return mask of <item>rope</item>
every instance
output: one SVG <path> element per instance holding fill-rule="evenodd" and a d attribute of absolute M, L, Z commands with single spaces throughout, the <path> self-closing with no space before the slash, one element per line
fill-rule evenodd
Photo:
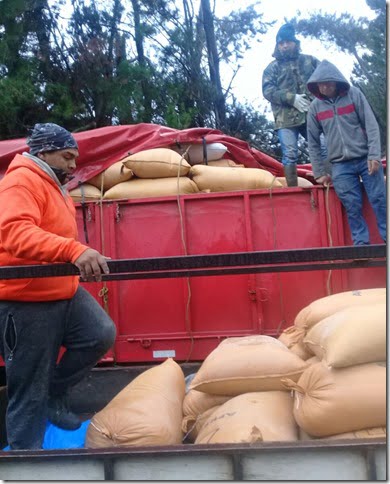
<path fill-rule="evenodd" d="M 285 322 L 285 310 L 283 292 L 283 286 L 281 280 L 280 273 L 277 273 L 277 275 L 279 286 L 279 293 L 280 305 L 282 314 L 282 318 L 277 328 L 277 335 L 279 335 L 282 327 Z M 270 194 L 271 210 L 273 222 L 273 241 L 274 249 L 278 248 L 277 247 L 276 232 L 276 228 L 277 224 L 273 201 L 272 193 L 273 186 L 277 178 L 275 175 L 271 184 L 269 194 Z"/>
<path fill-rule="evenodd" d="M 187 154 L 191 146 L 190 144 L 185 151 L 181 156 L 179 163 L 179 167 L 177 175 L 177 202 L 179 214 L 180 224 L 180 229 L 181 239 L 185 255 L 188 255 L 187 245 L 186 243 L 184 231 L 184 224 L 182 210 L 180 200 L 180 173 L 183 159 Z M 187 358 L 184 363 L 188 362 L 191 356 L 193 350 L 194 344 L 194 338 L 191 330 L 190 323 L 189 315 L 191 298 L 192 297 L 190 281 L 189 277 L 186 277 L 186 280 L 188 295 L 186 306 L 185 317 L 185 326 L 186 330 L 190 337 L 190 347 Z"/>
<path fill-rule="evenodd" d="M 99 203 L 100 227 L 100 232 L 101 240 L 102 248 L 101 246 L 102 255 L 106 254 L 105 253 L 105 246 L 104 229 L 103 231 L 104 226 L 103 205 L 102 205 L 104 189 L 104 179 L 105 173 L 103 170 L 101 178 L 100 194 Z M 103 302 L 103 306 L 106 313 L 109 315 L 108 293 L 109 293 L 107 282 L 103 280 L 103 287 L 99 290 L 98 296 L 102 298 Z"/>
<path fill-rule="evenodd" d="M 325 198 L 325 202 L 327 217 L 327 226 L 329 245 L 331 247 L 333 247 L 333 242 L 331 230 L 331 226 L 332 220 L 330 211 L 329 206 L 329 194 L 330 184 L 327 184 L 326 187 Z M 327 294 L 328 296 L 332 294 L 331 288 L 331 284 L 332 270 L 329 270 L 327 280 L 326 286 L 327 290 Z"/>

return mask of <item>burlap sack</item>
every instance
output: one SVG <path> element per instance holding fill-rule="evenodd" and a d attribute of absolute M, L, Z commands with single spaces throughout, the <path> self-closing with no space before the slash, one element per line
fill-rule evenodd
<path fill-rule="evenodd" d="M 286 387 L 294 390 L 294 416 L 297 423 L 307 434 L 317 437 L 323 437 L 348 432 L 353 432 L 363 429 L 386 426 L 386 363 L 371 363 L 344 368 L 328 368 L 321 362 L 310 366 L 304 372 L 296 384 L 288 379 L 284 380 Z"/>
<path fill-rule="evenodd" d="M 266 441 L 296 441 L 298 437 L 298 430 L 293 415 L 293 400 L 290 393 L 281 391 L 270 391 L 243 394 L 231 399 L 216 410 L 203 425 L 194 443 L 199 444 L 222 443 L 252 443 Z"/>
<path fill-rule="evenodd" d="M 102 172 L 88 180 L 88 183 L 96 187 L 100 190 L 102 185 L 102 179 L 103 181 L 103 192 L 104 192 L 111 188 L 116 184 L 130 180 L 134 175 L 132 171 L 124 165 L 122 161 L 118 161 L 112 165 Z"/>
<path fill-rule="evenodd" d="M 337 368 L 373 362 L 386 360 L 386 304 L 374 304 L 362 306 L 346 308 L 324 319 L 312 327 L 304 339 L 304 343 L 308 348 L 328 365 Z"/>
<path fill-rule="evenodd" d="M 190 169 L 190 166 L 184 158 L 173 150 L 165 148 L 157 148 L 155 149 L 145 150 L 129 156 L 122 160 L 123 164 L 135 174 L 139 178 L 157 178 L 174 177 L 187 175 Z"/>
<path fill-rule="evenodd" d="M 343 292 L 321 298 L 314 301 L 310 304 L 302 309 L 295 318 L 294 325 L 308 329 L 323 319 L 333 314 L 342 309 L 353 306 L 378 303 L 386 301 L 386 288 L 376 288 L 372 289 L 364 289 L 360 290 Z"/>
<path fill-rule="evenodd" d="M 171 359 L 167 359 L 165 362 L 144 372 L 136 378 L 119 393 L 109 404 L 92 418 L 87 430 L 86 441 L 86 447 L 92 448 L 130 446 L 142 446 L 180 444 L 183 436 L 181 429 L 182 417 L 182 405 L 185 393 L 185 384 L 184 375 L 179 365 Z"/>
<path fill-rule="evenodd" d="M 83 183 L 81 188 L 79 188 L 79 187 L 69 191 L 70 196 L 72 197 L 73 201 L 77 202 L 81 202 L 83 199 L 81 190 L 83 189 L 84 195 L 84 200 L 86 201 L 90 201 L 100 199 L 100 190 L 98 189 L 94 186 L 87 183 Z"/>
<path fill-rule="evenodd" d="M 228 159 L 219 159 L 221 160 L 208 161 L 208 165 L 210 166 L 223 167 L 245 167 L 245 165 L 236 163 L 232 160 Z"/>
<path fill-rule="evenodd" d="M 198 193 L 199 191 L 195 183 L 187 177 L 183 177 L 177 178 L 174 177 L 170 178 L 146 179 L 134 179 L 116 185 L 106 192 L 103 197 L 105 199 L 130 199 L 156 197 L 177 195 L 178 194 L 189 194 Z"/>
<path fill-rule="evenodd" d="M 302 177 L 297 177 L 298 185 L 298 187 L 309 187 L 314 186 L 314 184 L 308 180 Z M 282 187 L 288 187 L 287 182 L 285 177 L 277 177 L 277 180 L 281 183 Z"/>
<path fill-rule="evenodd" d="M 236 338 L 228 338 L 220 343 L 218 347 L 209 354 L 202 364 L 190 385 L 190 389 L 196 390 L 216 395 L 228 395 L 233 396 L 249 392 L 276 390 L 284 390 L 281 380 L 287 376 L 296 382 L 306 367 L 306 363 L 289 350 L 283 343 L 272 337 L 259 335 Z"/>
<path fill-rule="evenodd" d="M 228 396 L 214 395 L 205 393 L 194 390 L 190 390 L 186 395 L 183 402 L 183 414 L 187 419 L 189 426 L 196 420 L 198 416 L 202 414 L 209 409 L 213 407 L 221 405 L 227 401 L 232 397 Z"/>
<path fill-rule="evenodd" d="M 217 405 L 210 408 L 206 410 L 206 411 L 199 415 L 194 419 L 191 417 L 184 417 L 182 423 L 182 429 L 184 433 L 184 440 L 191 443 L 195 442 L 196 439 L 200 431 L 204 424 L 208 419 L 221 405 Z"/>
<path fill-rule="evenodd" d="M 184 154 L 186 159 L 189 163 L 191 165 L 202 163 L 205 161 L 203 144 L 192 144 L 184 143 L 179 146 L 173 145 L 170 147 L 175 151 L 182 155 Z M 207 162 L 209 162 L 221 159 L 225 154 L 227 150 L 227 147 L 221 143 L 206 143 Z"/>
<path fill-rule="evenodd" d="M 301 429 L 299 427 L 299 440 L 321 440 L 326 439 L 337 440 L 346 439 L 350 440 L 361 439 L 378 439 L 376 438 L 385 439 L 386 437 L 386 427 L 377 427 L 373 428 L 365 429 L 352 432 L 348 432 L 334 435 L 320 438 L 316 438 L 309 435 Z"/>
<path fill-rule="evenodd" d="M 278 338 L 278 340 L 284 343 L 287 347 L 291 351 L 305 361 L 306 360 L 313 356 L 313 352 L 311 351 L 304 345 L 303 340 L 305 336 L 305 331 L 303 328 L 299 328 L 295 326 L 290 326 L 283 331 Z"/>
<path fill-rule="evenodd" d="M 214 192 L 237 190 L 245 190 L 266 188 L 282 186 L 271 173 L 265 170 L 255 168 L 225 167 L 218 167 L 202 165 L 196 165 L 191 167 L 189 175 L 197 185 L 200 190 L 209 189 Z"/>

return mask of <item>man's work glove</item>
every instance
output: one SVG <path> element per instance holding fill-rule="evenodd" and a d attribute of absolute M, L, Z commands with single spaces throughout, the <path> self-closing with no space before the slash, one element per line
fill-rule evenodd
<path fill-rule="evenodd" d="M 296 94 L 294 99 L 293 106 L 299 111 L 303 113 L 308 111 L 310 105 L 310 101 L 306 98 L 305 94 Z"/>

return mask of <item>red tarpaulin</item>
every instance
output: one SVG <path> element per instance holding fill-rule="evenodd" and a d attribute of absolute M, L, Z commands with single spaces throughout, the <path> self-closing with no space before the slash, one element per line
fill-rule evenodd
<path fill-rule="evenodd" d="M 250 147 L 247 142 L 238 139 L 224 134 L 218 130 L 206 128 L 193 128 L 180 130 L 153 124 L 142 123 L 135 125 L 110 126 L 73 134 L 78 143 L 80 155 L 78 159 L 75 177 L 68 185 L 69 190 L 76 187 L 79 181 L 84 182 L 96 175 L 114 163 L 127 156 L 129 152 L 136 153 L 143 150 L 161 147 L 166 147 L 178 143 L 187 143 L 202 144 L 203 137 L 208 144 L 216 142 L 224 143 L 228 150 L 226 157 L 248 167 L 266 169 L 276 176 L 283 176 L 283 169 L 282 164 L 270 156 L 256 149 Z M 28 151 L 25 138 L 0 141 L 0 179 L 4 174 L 8 165 L 16 154 Z M 311 166 L 307 165 L 298 168 L 298 175 L 306 177 L 311 171 Z"/>

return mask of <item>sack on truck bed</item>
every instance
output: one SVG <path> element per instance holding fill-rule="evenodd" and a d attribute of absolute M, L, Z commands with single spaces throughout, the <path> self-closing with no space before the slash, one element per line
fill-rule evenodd
<path fill-rule="evenodd" d="M 386 303 L 386 288 L 374 288 L 372 289 L 366 289 L 350 291 L 335 294 L 318 299 L 302 309 L 295 318 L 294 325 L 305 328 L 307 330 L 323 319 L 333 314 L 342 309 L 353 306 L 379 303 L 381 302 Z"/>
<path fill-rule="evenodd" d="M 386 426 L 386 363 L 370 363 L 344 368 L 328 368 L 322 362 L 309 366 L 303 373 L 297 384 L 288 379 L 284 380 L 286 388 L 294 390 L 294 414 L 297 424 L 308 434 L 315 437 L 323 437 L 348 432 L 353 432 L 369 428 Z"/>
<path fill-rule="evenodd" d="M 260 335 L 237 338 L 228 338 L 221 342 L 218 347 L 209 354 L 202 364 L 189 388 L 216 395 L 227 395 L 234 396 L 242 393 L 285 389 L 281 382 L 282 378 L 289 377 L 296 382 L 306 367 L 306 363 L 288 349 L 284 344 L 269 336 Z"/>
<path fill-rule="evenodd" d="M 182 405 L 185 393 L 185 386 L 184 375 L 179 365 L 169 358 L 163 363 L 142 373 L 128 385 L 104 408 L 93 417 L 88 428 L 86 440 L 86 447 L 92 448 L 130 446 L 172 445 L 181 443 L 183 435 L 181 430 L 182 416 Z"/>
<path fill-rule="evenodd" d="M 293 400 L 289 392 L 279 391 L 267 391 L 242 394 L 231 399 L 216 410 L 203 425 L 195 442 L 197 444 L 224 443 L 252 443 L 266 441 L 298 441 L 298 429 L 293 416 Z"/>
<path fill-rule="evenodd" d="M 318 323 L 309 331 L 304 340 L 306 346 L 329 366 L 336 368 L 386 360 L 386 305 L 381 303 L 344 309 L 324 319 Z"/>
<path fill-rule="evenodd" d="M 157 178 L 174 177 L 187 175 L 190 169 L 190 166 L 184 158 L 174 151 L 166 148 L 157 148 L 155 149 L 145 150 L 129 156 L 122 160 L 123 164 L 135 174 L 138 178 Z"/>
<path fill-rule="evenodd" d="M 103 190 L 104 192 L 111 188 L 116 184 L 130 180 L 134 175 L 132 171 L 124 165 L 122 161 L 118 161 L 112 165 L 102 172 L 88 180 L 88 183 L 96 187 L 100 190 L 103 182 Z"/>
<path fill-rule="evenodd" d="M 133 179 L 129 181 L 117 184 L 105 193 L 103 197 L 105 199 L 128 199 L 143 198 L 167 196 L 171 196 L 179 194 L 188 194 L 197 193 L 199 190 L 195 183 L 187 177 L 173 177 L 169 178 L 147 179 Z"/>
<path fill-rule="evenodd" d="M 96 200 L 100 199 L 100 190 L 94 186 L 88 183 L 81 184 L 81 188 L 79 187 L 69 191 L 69 193 L 72 198 L 74 202 L 80 202 L 83 200 L 83 196 L 85 201 L 89 201 Z"/>
<path fill-rule="evenodd" d="M 265 170 L 254 168 L 226 167 L 220 167 L 201 165 L 195 165 L 191 167 L 189 176 L 197 185 L 200 190 L 209 189 L 213 192 L 221 192 L 226 191 L 259 189 L 263 188 L 280 187 L 282 186 L 271 173 Z"/>

